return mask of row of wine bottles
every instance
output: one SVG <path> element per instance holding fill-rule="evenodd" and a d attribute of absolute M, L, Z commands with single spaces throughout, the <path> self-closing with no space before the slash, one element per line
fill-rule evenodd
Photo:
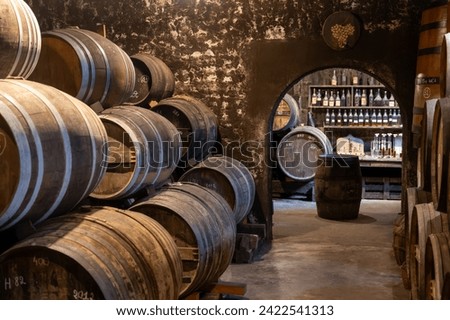
<path fill-rule="evenodd" d="M 325 84 L 325 86 L 329 84 L 333 86 L 340 85 L 380 85 L 380 82 L 373 78 L 373 77 L 366 74 L 360 71 L 355 70 L 351 69 L 339 69 L 338 71 L 334 70 L 331 76 L 330 82 Z"/>
<path fill-rule="evenodd" d="M 325 119 L 324 125 L 327 126 L 384 126 L 401 127 L 402 125 L 399 109 L 365 109 L 361 108 L 357 109 L 346 109 L 335 108 L 326 110 Z"/>
<path fill-rule="evenodd" d="M 392 93 L 388 98 L 388 94 L 387 90 L 383 90 L 383 95 L 379 87 L 374 94 L 374 89 L 355 89 L 355 92 L 352 96 L 351 89 L 333 90 L 324 90 L 313 88 L 313 92 L 311 98 L 311 106 L 336 107 L 352 106 L 356 107 L 363 106 L 361 107 L 370 106 L 381 106 L 394 107 L 399 106 Z"/>

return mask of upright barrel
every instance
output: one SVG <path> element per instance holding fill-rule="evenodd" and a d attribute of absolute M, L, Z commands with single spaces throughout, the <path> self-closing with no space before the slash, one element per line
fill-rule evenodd
<path fill-rule="evenodd" d="M 158 194 L 131 207 L 130 210 L 138 211 L 147 215 L 159 222 L 173 237 L 182 257 L 183 267 L 183 281 L 180 296 L 185 297 L 190 293 L 218 279 L 229 266 L 234 252 L 236 232 L 236 224 L 230 207 L 223 197 L 211 190 L 196 184 L 188 183 L 178 183 L 169 186 Z"/>
<path fill-rule="evenodd" d="M 450 194 L 449 190 L 450 182 L 450 104 L 450 97 L 445 98 L 440 98 L 436 105 L 433 120 L 431 156 L 431 188 L 433 201 L 436 210 L 448 213 L 450 206 Z"/>
<path fill-rule="evenodd" d="M 131 56 L 132 61 L 135 69 L 136 77 L 134 90 L 127 102 L 133 105 L 138 105 L 142 107 L 149 107 L 149 103 L 152 101 L 159 101 L 172 96 L 175 89 L 175 78 L 169 67 L 160 59 L 152 55 L 143 53 L 139 53 Z"/>
<path fill-rule="evenodd" d="M 5 78 L 9 76 L 16 77 L 28 78 L 35 68 L 37 64 L 41 50 L 41 31 L 37 19 L 32 11 L 25 1 L 21 0 L 0 0 L 0 11 L 1 15 L 0 24 L 0 78 Z"/>
<path fill-rule="evenodd" d="M 275 132 L 283 132 L 294 128 L 298 126 L 300 121 L 300 112 L 299 107 L 295 99 L 290 95 L 286 93 L 280 102 L 275 111 L 272 129 Z"/>
<path fill-rule="evenodd" d="M 211 156 L 206 159 L 182 175 L 179 181 L 183 181 L 192 182 L 198 184 L 215 191 L 225 198 L 233 210 L 236 223 L 241 222 L 251 210 L 254 201 L 255 193 L 255 183 L 253 177 L 247 167 L 237 160 L 226 156 Z"/>
<path fill-rule="evenodd" d="M 99 102 L 106 108 L 122 104 L 131 96 L 135 85 L 135 71 L 130 57 L 118 46 L 111 41 L 97 33 L 87 30 L 75 28 L 69 28 L 43 32 L 42 37 L 42 48 L 39 60 L 35 69 L 29 79 L 53 86 L 81 100 L 89 105 Z"/>
<path fill-rule="evenodd" d="M 201 101 L 190 96 L 182 95 L 178 95 L 173 97 L 167 98 L 162 100 L 154 107 L 151 110 L 161 115 L 170 121 L 180 132 L 183 144 L 181 162 L 179 166 L 185 168 L 193 166 L 205 159 L 210 153 L 210 149 L 217 142 L 218 134 L 218 123 L 217 118 L 210 108 Z"/>
<path fill-rule="evenodd" d="M 359 160 L 357 156 L 333 154 L 325 154 L 319 156 L 320 160 L 316 172 L 314 179 L 314 187 L 318 217 L 334 220 L 344 220 L 355 219 L 358 217 L 362 193 L 362 177 Z"/>
<path fill-rule="evenodd" d="M 5 285 L 0 286 L 0 299 L 41 299 L 84 300 L 97 299 L 120 300 L 177 299 L 181 285 L 182 269 L 180 256 L 172 237 L 159 223 L 144 215 L 134 212 L 105 207 L 87 208 L 83 207 L 75 212 L 49 220 L 38 228 L 30 237 L 16 244 L 0 256 L 0 277 L 5 280 Z"/>
<path fill-rule="evenodd" d="M 147 109 L 133 106 L 117 106 L 103 111 L 99 116 L 107 131 L 109 143 L 109 148 L 106 173 L 91 195 L 95 199 L 119 199 L 128 197 L 142 189 L 151 186 L 155 187 L 169 179 L 180 159 L 181 147 L 181 140 L 180 135 L 175 126 L 162 116 Z"/>
<path fill-rule="evenodd" d="M 282 171 L 291 179 L 299 181 L 310 181 L 314 178 L 316 169 L 318 165 L 319 155 L 332 153 L 333 149 L 331 143 L 325 134 L 320 130 L 314 127 L 306 126 L 300 126 L 289 132 L 280 142 L 277 148 L 277 161 Z"/>
<path fill-rule="evenodd" d="M 2 152 L 0 152 L 0 191 L 0 228 L 5 229 L 23 220 L 33 223 L 38 223 L 51 216 L 68 212 L 91 193 L 104 175 L 108 149 L 106 131 L 98 116 L 85 104 L 53 87 L 26 80 L 0 80 L 0 137 Z"/>
<path fill-rule="evenodd" d="M 447 4 L 441 4 L 423 10 L 421 17 L 421 21 L 416 68 L 416 85 L 414 99 L 412 126 L 412 131 L 416 136 L 420 137 L 422 130 L 422 118 L 424 110 L 425 100 L 440 97 L 441 57 L 441 50 L 443 38 L 447 31 Z M 421 140 L 417 140 L 417 145 Z"/>

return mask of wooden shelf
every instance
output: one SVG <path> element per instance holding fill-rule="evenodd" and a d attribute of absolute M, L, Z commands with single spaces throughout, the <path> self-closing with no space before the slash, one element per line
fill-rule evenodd
<path fill-rule="evenodd" d="M 388 130 L 386 129 L 392 130 L 396 129 L 401 130 L 402 128 L 402 126 L 359 126 L 336 126 L 327 125 L 323 126 L 323 129 L 368 129 L 375 130 L 373 129 L 380 130 Z"/>

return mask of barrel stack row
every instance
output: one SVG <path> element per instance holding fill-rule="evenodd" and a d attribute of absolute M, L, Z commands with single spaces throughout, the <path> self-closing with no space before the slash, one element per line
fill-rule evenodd
<path fill-rule="evenodd" d="M 255 185 L 250 171 L 241 163 L 229 157 L 211 154 L 210 149 L 217 141 L 217 118 L 203 102 L 186 95 L 174 95 L 174 77 L 165 64 L 155 57 L 139 54 L 130 58 L 112 42 L 90 31 L 72 28 L 45 32 L 32 48 L 19 50 L 27 59 L 14 52 L 14 64 L 3 71 L 2 77 L 19 77 L 23 79 L 0 79 L 0 159 L 2 164 L 0 186 L 4 191 L 0 196 L 0 228 L 3 235 L 15 235 L 12 242 L 0 256 L 0 278 L 5 279 L 5 286 L 0 289 L 1 299 L 174 299 L 183 298 L 217 280 L 228 266 L 234 253 L 237 223 L 241 222 L 251 210 L 255 194 Z M 0 3 L 1 11 L 17 15 L 19 8 L 32 17 L 32 11 L 21 1 L 4 1 Z M 116 201 L 128 201 L 125 208 L 115 208 L 111 205 Z M 29 70 L 22 74 L 9 71 L 17 69 Z M 38 39 L 41 33 L 35 28 L 33 36 Z M 172 176 L 179 167 L 178 177 Z"/>
<path fill-rule="evenodd" d="M 450 208 L 450 150 L 448 135 L 450 131 L 450 88 L 446 77 L 450 70 L 447 65 L 450 36 L 447 20 L 449 7 L 445 4 L 432 7 L 423 11 L 422 15 L 417 62 L 417 72 L 412 129 L 415 147 L 418 147 L 417 186 L 407 189 L 408 212 L 400 216 L 394 229 L 394 247 L 398 264 L 401 265 L 405 288 L 411 289 L 411 299 L 450 299 L 450 241 L 448 215 Z"/>

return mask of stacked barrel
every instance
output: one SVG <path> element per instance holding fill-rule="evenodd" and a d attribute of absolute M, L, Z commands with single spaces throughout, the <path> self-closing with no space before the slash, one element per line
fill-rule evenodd
<path fill-rule="evenodd" d="M 203 102 L 188 95 L 174 95 L 175 81 L 173 74 L 165 63 L 152 55 L 140 53 L 130 57 L 110 40 L 94 32 L 77 28 L 58 29 L 42 33 L 30 8 L 22 0 L 0 0 L 1 53 L 2 65 L 0 79 L 0 86 L 0 235 L 3 252 L 0 256 L 0 278 L 6 281 L 0 289 L 0 299 L 175 299 L 184 298 L 218 280 L 231 262 L 235 247 L 237 224 L 243 221 L 251 211 L 255 195 L 253 176 L 243 164 L 233 158 L 211 153 L 218 139 L 218 125 L 216 115 Z M 183 180 L 177 183 L 176 169 Z"/>
<path fill-rule="evenodd" d="M 415 145 L 418 149 L 417 186 L 407 189 L 408 203 L 408 212 L 399 218 L 399 222 L 394 230 L 394 246 L 398 263 L 402 266 L 402 273 L 405 287 L 411 290 L 411 299 L 449 299 L 448 293 L 450 289 L 450 241 L 448 215 L 450 208 L 450 149 L 448 138 L 450 131 L 450 86 L 447 78 L 450 71 L 448 67 L 450 35 L 447 20 L 449 7 L 445 4 L 432 7 L 423 11 L 417 62 L 417 72 L 412 129 Z"/>

